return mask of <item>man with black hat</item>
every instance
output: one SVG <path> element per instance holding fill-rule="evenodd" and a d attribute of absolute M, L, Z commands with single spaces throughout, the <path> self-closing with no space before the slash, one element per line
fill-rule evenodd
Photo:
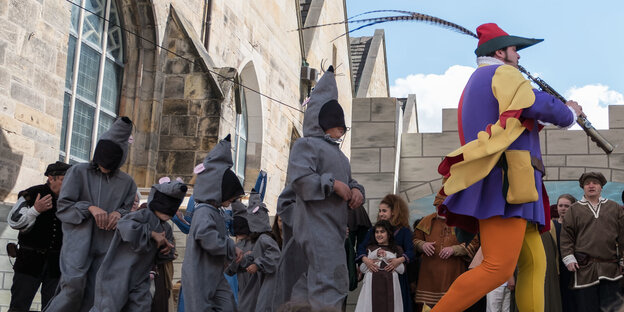
<path fill-rule="evenodd" d="M 520 311 L 544 311 L 544 298 L 545 254 L 538 230 L 547 230 L 550 224 L 548 200 L 542 182 L 544 168 L 541 158 L 539 137 L 540 123 L 550 123 L 562 127 L 572 126 L 582 109 L 574 100 L 563 103 L 548 93 L 533 89 L 529 81 L 518 70 L 519 50 L 533 45 L 543 40 L 510 36 L 493 22 L 477 27 L 479 42 L 475 52 L 479 66 L 469 79 L 460 99 L 458 110 L 458 131 L 462 147 L 449 154 L 439 166 L 438 171 L 447 178 L 440 192 L 441 196 L 449 195 L 438 208 L 438 212 L 447 218 L 447 224 L 455 226 L 473 234 L 480 233 L 484 260 L 479 266 L 460 275 L 432 311 L 463 311 L 487 293 L 505 282 L 512 275 L 517 262 L 519 269 L 516 296 Z"/>
<path fill-rule="evenodd" d="M 55 217 L 57 201 L 65 174 L 71 165 L 58 161 L 49 165 L 44 174 L 47 178 L 47 183 L 31 187 L 18 193 L 18 200 L 9 213 L 7 220 L 10 226 L 14 229 L 19 230 L 18 241 L 19 247 L 16 261 L 13 267 L 14 271 L 13 283 L 11 289 L 11 299 L 9 311 L 29 311 L 34 297 L 40 285 L 42 305 L 46 304 L 54 294 L 60 276 L 59 263 L 59 257 L 62 240 L 61 222 Z"/>
<path fill-rule="evenodd" d="M 114 122 L 108 131 L 102 134 L 96 146 L 91 163 L 76 164 L 68 171 L 64 181 L 63 188 L 59 196 L 57 216 L 61 221 L 64 235 L 60 259 L 61 278 L 55 296 L 44 309 L 44 311 L 87 311 L 93 306 L 96 274 L 105 256 L 113 236 L 118 220 L 129 212 L 133 204 L 137 188 L 132 178 L 120 170 L 127 157 L 132 130 L 132 121 L 127 117 L 121 117 Z"/>
<path fill-rule="evenodd" d="M 622 278 L 621 269 L 618 263 L 622 256 L 618 251 L 624 247 L 624 212 L 618 204 L 614 201 L 601 197 L 601 190 L 607 182 L 602 173 L 596 172 L 588 172 L 581 175 L 579 183 L 584 192 L 583 198 L 572 205 L 565 214 L 562 226 L 560 245 L 562 260 L 569 271 L 574 272 L 573 287 L 578 311 L 618 311 L 621 304 L 621 294 L 618 280 Z"/>

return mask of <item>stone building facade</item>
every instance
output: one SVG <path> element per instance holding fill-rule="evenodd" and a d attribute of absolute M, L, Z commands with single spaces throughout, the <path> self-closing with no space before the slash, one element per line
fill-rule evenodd
<path fill-rule="evenodd" d="M 278 196 L 285 184 L 289 152 L 293 140 L 301 136 L 303 116 L 301 104 L 326 67 L 333 63 L 336 68 L 340 102 L 345 111 L 347 125 L 351 126 L 351 103 L 353 95 L 349 35 L 333 40 L 347 31 L 346 25 L 341 25 L 298 31 L 300 27 L 332 22 L 346 18 L 345 0 L 246 1 L 196 0 L 0 0 L 0 201 L 4 218 L 18 191 L 45 181 L 43 175 L 46 165 L 60 159 L 71 162 L 88 161 L 98 137 L 117 116 L 129 116 L 135 125 L 129 156 L 122 169 L 132 176 L 139 187 L 145 190 L 162 176 L 181 177 L 192 183 L 192 170 L 221 137 L 232 134 L 235 170 L 249 192 L 260 169 L 268 173 L 266 203 L 273 214 Z M 12 274 L 11 264 L 1 247 L 0 271 L 0 312 L 8 307 Z M 15 240 L 18 234 L 0 221 L 0 244 Z M 176 233 L 180 255 L 184 254 L 184 236 Z M 350 137 L 341 148 L 350 155 Z M 179 277 L 180 258 L 176 263 L 176 277 Z"/>

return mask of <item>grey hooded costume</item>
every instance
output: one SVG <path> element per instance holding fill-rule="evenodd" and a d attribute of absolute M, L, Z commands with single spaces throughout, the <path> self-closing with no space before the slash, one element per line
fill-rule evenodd
<path fill-rule="evenodd" d="M 276 282 L 275 274 L 277 270 L 280 257 L 280 250 L 276 241 L 269 234 L 261 234 L 254 243 L 249 237 L 236 243 L 243 251 L 245 255 L 240 263 L 233 262 L 226 271 L 230 276 L 238 272 L 239 292 L 239 299 L 238 310 L 243 311 L 270 312 L 275 310 L 272 308 Z M 249 205 L 244 216 L 248 222 L 250 233 L 265 233 L 271 230 L 268 210 L 265 204 L 261 202 L 260 195 L 252 190 L 249 201 Z M 258 268 L 257 272 L 253 274 L 247 273 L 246 268 L 254 263 Z M 238 211 L 234 211 L 235 214 L 241 215 Z M 246 254 L 248 249 L 252 253 Z"/>
<path fill-rule="evenodd" d="M 151 237 L 152 232 L 160 233 L 164 232 L 167 240 L 172 244 L 174 240 L 171 227 L 166 221 L 162 221 L 155 213 L 154 206 L 158 204 L 168 206 L 169 210 L 168 215 L 175 212 L 183 200 L 187 190 L 187 185 L 178 181 L 153 185 L 149 196 L 147 209 L 143 209 L 130 213 L 119 220 L 115 234 L 97 276 L 95 290 L 95 302 L 91 311 L 150 311 L 152 302 L 152 297 L 149 291 L 150 287 L 149 273 L 154 263 L 175 260 L 175 249 L 173 248 L 166 254 L 161 253 L 157 244 Z"/>
<path fill-rule="evenodd" d="M 341 308 L 348 291 L 348 275 L 344 245 L 347 227 L 348 204 L 333 191 L 334 180 L 342 181 L 352 189 L 357 187 L 364 196 L 364 188 L 351 177 L 351 170 L 349 161 L 339 148 L 339 143 L 326 135 L 320 125 L 319 113 L 325 104 L 337 100 L 338 95 L 333 68 L 330 66 L 313 90 L 305 113 L 303 127 L 303 137 L 296 141 L 290 154 L 287 178 L 296 195 L 296 200 L 293 217 L 294 240 L 302 246 L 303 254 L 296 259 L 308 262 L 307 272 L 298 280 L 293 290 L 291 298 L 295 300 L 306 300 L 315 308 L 326 306 Z"/>
<path fill-rule="evenodd" d="M 224 276 L 224 265 L 235 259 L 236 253 L 235 243 L 228 235 L 225 225 L 223 213 L 219 208 L 222 202 L 230 198 L 222 199 L 223 176 L 233 165 L 231 155 L 231 144 L 228 137 L 220 141 L 209 153 L 203 161 L 203 170 L 198 173 L 193 195 L 196 203 L 192 218 L 191 226 L 188 234 L 184 262 L 182 268 L 182 287 L 184 291 L 185 311 L 236 311 L 235 303 L 232 292 Z"/>
<path fill-rule="evenodd" d="M 114 122 L 110 129 L 101 136 L 98 145 L 114 147 L 117 153 L 114 162 L 118 165 L 108 174 L 101 173 L 96 162 L 77 164 L 71 167 L 65 176 L 57 205 L 57 217 L 62 223 L 63 235 L 63 244 L 61 250 L 60 261 L 61 277 L 55 296 L 43 311 L 87 311 L 92 307 L 94 299 L 94 290 L 96 275 L 115 232 L 98 228 L 93 217 L 88 208 L 93 205 L 105 210 L 109 214 L 117 210 L 123 217 L 129 212 L 133 203 L 137 188 L 132 178 L 125 173 L 118 170 L 125 160 L 128 152 L 128 141 L 132 131 L 132 122 L 126 117 L 122 117 Z M 93 159 L 100 159 L 107 157 L 107 152 L 97 148 Z"/>

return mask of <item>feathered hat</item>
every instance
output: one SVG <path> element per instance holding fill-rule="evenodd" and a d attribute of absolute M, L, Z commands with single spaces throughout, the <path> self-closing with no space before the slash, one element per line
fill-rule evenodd
<path fill-rule="evenodd" d="M 487 23 L 477 26 L 478 46 L 474 53 L 478 56 L 486 56 L 498 50 L 511 46 L 516 46 L 516 50 L 520 50 L 543 41 L 543 39 L 526 38 L 515 36 L 511 36 L 500 28 L 496 23 Z"/>
<path fill-rule="evenodd" d="M 164 177 L 159 180 L 159 183 L 152 186 L 148 198 L 148 207 L 153 210 L 161 212 L 172 217 L 175 215 L 185 196 L 188 188 L 181 178 L 177 178 L 175 181 L 171 181 L 169 177 Z"/>

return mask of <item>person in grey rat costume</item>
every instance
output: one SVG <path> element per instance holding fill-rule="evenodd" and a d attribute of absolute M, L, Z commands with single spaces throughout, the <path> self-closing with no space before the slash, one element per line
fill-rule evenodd
<path fill-rule="evenodd" d="M 272 236 L 268 211 L 265 204 L 261 200 L 260 195 L 252 189 L 244 218 L 247 222 L 250 234 L 248 238 L 239 242 L 248 241 L 250 243 L 244 243 L 243 250 L 248 248 L 247 244 L 251 244 L 251 248 L 250 252 L 244 252 L 244 256 L 240 263 L 233 262 L 228 269 L 229 273 L 233 273 L 238 272 L 239 280 L 239 303 L 238 307 L 239 311 L 273 312 L 273 293 L 275 292 L 276 282 L 275 275 L 278 266 L 280 255 L 280 250 L 278 244 Z M 235 217 L 241 217 L 240 214 Z"/>
<path fill-rule="evenodd" d="M 66 173 L 57 204 L 57 217 L 62 222 L 63 240 L 60 257 L 61 276 L 55 296 L 44 309 L 44 311 L 87 311 L 92 307 L 94 300 L 94 290 L 96 275 L 110 244 L 119 218 L 129 213 L 133 203 L 137 188 L 132 178 L 118 169 L 124 164 L 127 157 L 132 128 L 132 121 L 126 117 L 121 117 L 115 121 L 109 130 L 102 134 L 96 146 L 92 162 L 73 165 Z"/>
<path fill-rule="evenodd" d="M 201 165 L 196 167 L 197 177 L 193 195 L 196 205 L 193 213 L 191 225 L 187 239 L 185 256 L 182 268 L 182 288 L 184 289 L 185 311 L 236 311 L 235 303 L 232 292 L 224 276 L 224 266 L 234 260 L 240 261 L 241 253 L 240 249 L 236 248 L 234 242 L 228 235 L 221 206 L 229 206 L 230 202 L 243 195 L 243 189 L 235 173 L 230 169 L 232 165 L 230 135 L 220 141 L 208 154 Z"/>
<path fill-rule="evenodd" d="M 349 160 L 340 149 L 340 139 L 331 136 L 331 129 L 342 128 L 343 134 L 346 129 L 343 110 L 337 101 L 338 94 L 333 67 L 331 65 L 312 91 L 304 117 L 303 126 L 303 137 L 295 142 L 290 155 L 287 175 L 288 181 L 297 196 L 293 213 L 294 240 L 301 245 L 303 252 L 296 260 L 308 262 L 307 271 L 298 280 L 292 292 L 291 300 L 306 300 L 315 308 L 328 306 L 341 308 L 348 291 L 349 279 L 344 245 L 347 228 L 347 216 L 349 207 L 358 206 L 363 201 L 364 187 L 352 178 Z M 348 187 L 346 195 L 343 190 Z M 359 196 L 356 201 L 356 192 Z"/>
<path fill-rule="evenodd" d="M 152 297 L 149 291 L 150 287 L 149 272 L 156 261 L 170 261 L 175 258 L 173 244 L 173 235 L 171 227 L 166 221 L 175 215 L 186 194 L 187 186 L 180 181 L 165 181 L 152 186 L 148 200 L 148 209 L 143 209 L 130 213 L 119 220 L 116 231 L 96 278 L 95 295 L 95 301 L 91 311 L 149 311 L 151 307 Z M 156 212 L 163 213 L 159 217 Z"/>

